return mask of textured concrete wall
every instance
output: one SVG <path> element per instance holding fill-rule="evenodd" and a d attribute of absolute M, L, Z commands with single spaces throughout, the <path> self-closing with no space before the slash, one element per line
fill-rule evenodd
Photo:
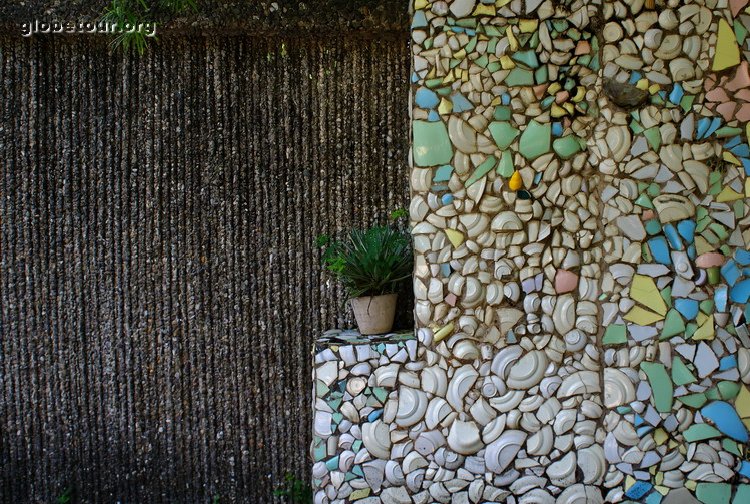
<path fill-rule="evenodd" d="M 314 334 L 325 328 L 351 325 L 338 288 L 319 272 L 319 253 L 312 244 L 317 234 L 369 223 L 396 207 L 408 205 L 408 57 L 406 39 L 309 39 L 268 41 L 245 38 L 163 40 L 140 59 L 110 54 L 100 38 L 0 39 L 0 78 L 3 84 L 0 129 L 1 190 L 0 395 L 0 502 L 47 502 L 70 486 L 79 502 L 205 502 L 215 494 L 224 502 L 269 502 L 273 485 L 288 471 L 308 476 L 310 351 Z M 402 303 L 401 326 L 411 324 L 411 303 Z"/>

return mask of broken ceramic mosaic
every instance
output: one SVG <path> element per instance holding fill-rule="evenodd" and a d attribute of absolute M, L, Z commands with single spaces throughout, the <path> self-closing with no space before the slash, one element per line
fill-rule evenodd
<path fill-rule="evenodd" d="M 415 292 L 419 341 L 415 358 L 395 363 L 388 352 L 369 359 L 371 389 L 383 373 L 392 377 L 381 417 L 344 425 L 354 440 L 371 439 L 352 452 L 357 461 L 343 468 L 336 406 L 315 426 L 330 435 L 315 469 L 316 502 L 553 502 L 750 503 L 750 463 L 745 461 L 750 415 L 750 332 L 745 325 L 750 288 L 749 149 L 750 90 L 747 0 L 717 1 L 541 1 L 414 0 L 412 25 L 413 85 L 412 203 L 410 209 L 416 255 Z M 359 364 L 333 352 L 316 364 L 318 369 L 339 361 L 337 380 Z M 367 462 L 375 473 L 361 475 Z"/>

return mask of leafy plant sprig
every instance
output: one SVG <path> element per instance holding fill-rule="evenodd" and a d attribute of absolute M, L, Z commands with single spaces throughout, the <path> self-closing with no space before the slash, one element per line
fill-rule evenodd
<path fill-rule="evenodd" d="M 286 497 L 288 501 L 294 504 L 312 504 L 313 500 L 312 491 L 310 487 L 303 481 L 296 478 L 292 473 L 287 473 L 285 476 L 285 481 L 283 485 L 278 488 L 273 492 L 275 496 Z"/>
<path fill-rule="evenodd" d="M 351 230 L 343 240 L 333 241 L 324 236 L 318 238 L 318 246 L 325 246 L 323 257 L 323 266 L 341 282 L 351 298 L 397 293 L 400 283 L 411 276 L 413 260 L 410 241 L 407 234 L 389 226 L 379 226 L 364 230 Z"/>
<path fill-rule="evenodd" d="M 189 10 L 198 11 L 197 0 L 113 0 L 101 16 L 100 20 L 109 24 L 113 24 L 120 28 L 128 25 L 137 26 L 143 23 L 151 22 L 153 12 L 157 10 L 165 11 L 173 14 L 177 14 Z M 113 49 L 120 47 L 126 51 L 133 47 L 139 54 L 143 54 L 147 46 L 148 38 L 146 34 L 139 30 L 124 32 L 117 34 L 110 44 Z"/>

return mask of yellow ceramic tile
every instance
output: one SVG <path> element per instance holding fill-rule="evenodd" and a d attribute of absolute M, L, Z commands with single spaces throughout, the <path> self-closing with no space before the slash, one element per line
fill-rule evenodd
<path fill-rule="evenodd" d="M 509 46 L 512 51 L 514 51 L 518 50 L 519 46 L 519 44 L 514 34 L 513 35 L 512 27 L 509 26 L 506 32 L 509 42 Z"/>
<path fill-rule="evenodd" d="M 657 94 L 656 93 L 660 90 L 660 86 L 657 84 L 653 84 L 648 87 L 648 90 L 651 95 Z"/>
<path fill-rule="evenodd" d="M 494 5 L 478 4 L 473 13 L 474 16 L 496 16 L 496 8 Z"/>
<path fill-rule="evenodd" d="M 414 8 L 415 10 L 419 10 L 423 9 L 428 6 L 428 1 L 426 0 L 414 0 Z"/>
<path fill-rule="evenodd" d="M 714 339 L 715 334 L 714 325 L 714 315 L 709 315 L 711 316 L 706 317 L 702 324 L 698 328 L 693 335 L 692 340 L 710 340 Z"/>
<path fill-rule="evenodd" d="M 433 339 L 434 343 L 438 343 L 448 335 L 451 334 L 454 328 L 454 323 L 452 322 L 435 332 Z"/>
<path fill-rule="evenodd" d="M 565 109 L 554 103 L 553 102 L 550 112 L 552 116 L 553 117 L 557 118 L 565 116 L 568 112 Z"/>
<path fill-rule="evenodd" d="M 746 178 L 745 183 L 745 195 L 746 197 L 750 197 L 750 178 Z"/>
<path fill-rule="evenodd" d="M 582 86 L 577 86 L 576 89 L 576 94 L 571 98 L 575 102 L 580 102 L 585 96 L 586 89 Z"/>
<path fill-rule="evenodd" d="M 669 438 L 665 431 L 663 429 L 659 428 L 654 431 L 654 441 L 658 444 L 656 445 L 661 445 L 665 443 Z"/>
<path fill-rule="evenodd" d="M 728 151 L 724 151 L 722 156 L 725 161 L 729 162 L 738 166 L 742 164 L 741 163 L 732 153 Z"/>
<path fill-rule="evenodd" d="M 714 71 L 718 71 L 738 65 L 740 62 L 740 52 L 734 32 L 726 20 L 722 18 L 719 22 L 718 32 L 712 69 Z"/>
<path fill-rule="evenodd" d="M 519 28 L 522 33 L 532 33 L 536 31 L 539 23 L 538 19 L 523 19 L 519 21 Z"/>
<path fill-rule="evenodd" d="M 509 188 L 514 191 L 520 190 L 523 186 L 522 178 L 519 171 L 514 171 L 509 181 Z"/>
<path fill-rule="evenodd" d="M 503 55 L 500 59 L 500 64 L 502 68 L 507 70 L 510 69 L 514 68 L 516 66 L 512 59 L 507 55 Z"/>
<path fill-rule="evenodd" d="M 666 496 L 667 494 L 670 490 L 670 488 L 665 486 L 659 485 L 657 486 L 655 486 L 655 490 L 661 494 L 661 495 Z"/>
<path fill-rule="evenodd" d="M 445 230 L 446 234 L 451 242 L 455 248 L 459 247 L 464 241 L 464 235 L 460 232 L 454 229 L 447 228 Z"/>
<path fill-rule="evenodd" d="M 744 196 L 727 186 L 717 195 L 716 200 L 718 202 L 726 202 L 738 200 L 743 198 Z"/>
<path fill-rule="evenodd" d="M 625 320 L 629 321 L 641 326 L 651 325 L 659 321 L 664 319 L 664 315 L 660 315 L 637 306 L 634 306 L 624 317 Z"/>
<path fill-rule="evenodd" d="M 438 112 L 441 114 L 450 114 L 452 111 L 452 103 L 448 100 L 446 98 L 442 98 L 439 106 L 438 107 Z"/>
<path fill-rule="evenodd" d="M 639 80 L 636 83 L 636 87 L 644 91 L 648 89 L 649 83 L 647 79 L 644 78 Z"/>
<path fill-rule="evenodd" d="M 558 91 L 562 89 L 562 85 L 557 82 L 553 82 L 553 83 L 549 85 L 547 90 L 548 94 L 553 95 L 557 93 Z"/>
<path fill-rule="evenodd" d="M 747 387 L 743 385 L 740 390 L 735 400 L 735 408 L 739 416 L 744 419 L 750 419 L 750 391 L 748 391 Z"/>
<path fill-rule="evenodd" d="M 562 106 L 569 114 L 573 114 L 575 109 L 573 104 L 569 102 L 566 102 L 562 104 Z"/>
<path fill-rule="evenodd" d="M 635 274 L 630 289 L 630 298 L 661 315 L 666 315 L 667 307 L 654 281 L 651 277 Z"/>

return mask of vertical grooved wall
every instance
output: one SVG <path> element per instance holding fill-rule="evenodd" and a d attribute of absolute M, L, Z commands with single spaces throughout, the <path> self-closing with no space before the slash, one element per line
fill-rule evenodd
<path fill-rule="evenodd" d="M 0 129 L 0 250 L 0 502 L 50 502 L 68 486 L 81 502 L 205 502 L 217 494 L 223 502 L 267 502 L 286 470 L 308 479 L 310 352 L 314 334 L 328 328 L 353 325 L 339 287 L 320 272 L 315 236 L 377 221 L 395 208 L 408 206 L 408 48 L 406 37 L 330 39 L 166 38 L 138 58 L 108 53 L 103 39 L 52 37 L 0 39 L 0 77 L 3 83 Z M 412 303 L 401 303 L 400 327 L 411 326 Z"/>

